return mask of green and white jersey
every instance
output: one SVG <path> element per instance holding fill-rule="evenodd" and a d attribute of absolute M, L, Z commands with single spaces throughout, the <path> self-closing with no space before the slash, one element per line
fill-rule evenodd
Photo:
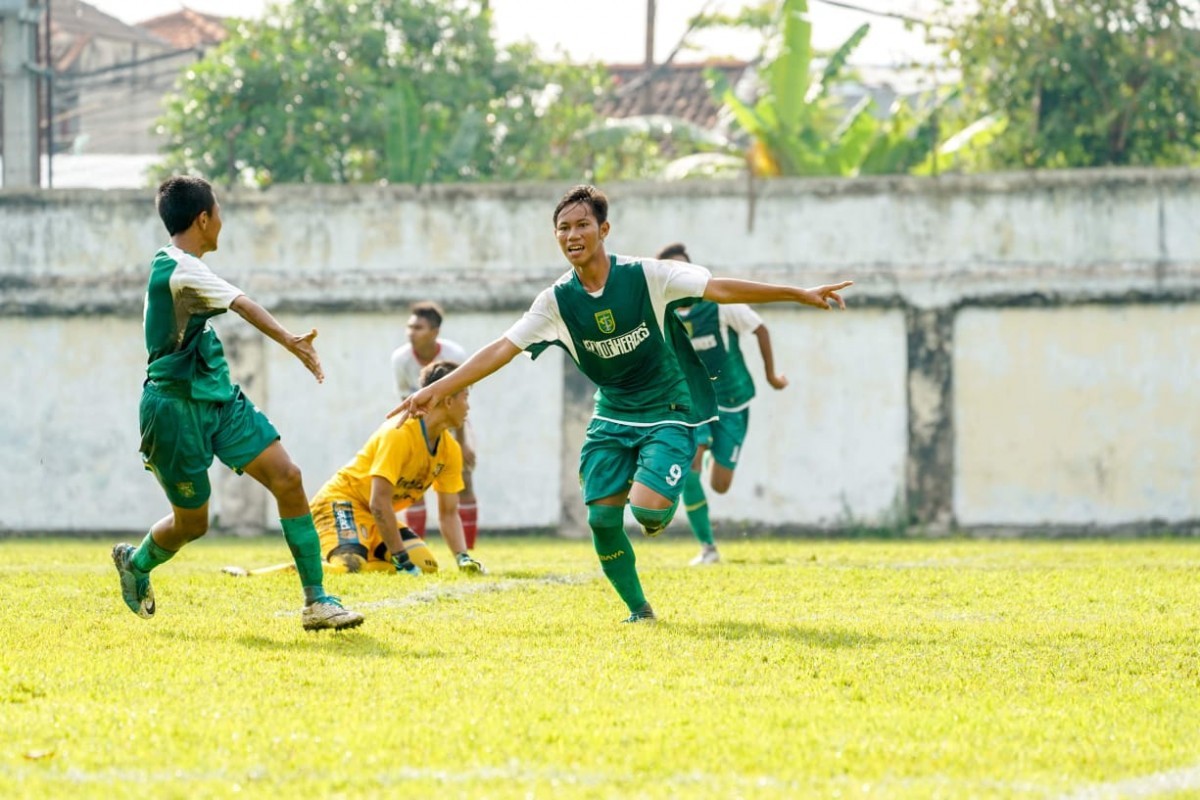
<path fill-rule="evenodd" d="M 215 332 L 208 324 L 208 318 L 225 312 L 242 291 L 217 276 L 199 259 L 171 244 L 157 251 L 153 260 L 144 305 L 144 333 L 148 356 L 147 378 L 156 383 L 187 392 L 192 399 L 222 402 L 232 399 L 235 393 L 222 346 Z"/>
<path fill-rule="evenodd" d="M 740 345 L 740 337 L 751 334 L 763 325 L 763 319 L 746 304 L 719 304 L 709 301 L 700 301 L 691 306 L 678 309 L 677 313 L 684 324 L 694 349 L 714 379 L 714 386 L 720 412 L 735 412 L 746 408 L 755 395 L 753 379 L 746 366 Z"/>
<path fill-rule="evenodd" d="M 604 288 L 593 294 L 586 291 L 573 269 L 539 295 L 524 316 L 504 334 L 508 340 L 535 357 L 553 344 L 565 349 L 583 373 L 598 386 L 594 418 L 634 426 L 649 426 L 667 423 L 695 426 L 715 418 L 716 404 L 708 373 L 688 342 L 686 332 L 673 311 L 677 303 L 702 296 L 711 276 L 707 269 L 681 261 L 632 258 L 610 255 L 610 273 Z"/>

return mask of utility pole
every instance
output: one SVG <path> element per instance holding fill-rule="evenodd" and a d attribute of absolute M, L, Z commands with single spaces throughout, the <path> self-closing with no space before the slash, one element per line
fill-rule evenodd
<path fill-rule="evenodd" d="M 41 185 L 38 155 L 39 127 L 37 76 L 35 61 L 37 25 L 41 14 L 40 9 L 31 8 L 28 0 L 0 0 L 0 80 L 3 92 L 2 126 L 3 134 L 3 188 L 36 188 Z"/>
<path fill-rule="evenodd" d="M 647 0 L 646 17 L 644 68 L 645 82 L 640 91 L 640 105 L 642 114 L 651 113 L 653 104 L 653 86 L 652 73 L 655 61 L 654 48 L 656 12 L 656 0 Z"/>
<path fill-rule="evenodd" d="M 647 69 L 654 65 L 654 50 L 656 7 L 656 0 L 647 0 L 645 49 L 644 64 Z"/>

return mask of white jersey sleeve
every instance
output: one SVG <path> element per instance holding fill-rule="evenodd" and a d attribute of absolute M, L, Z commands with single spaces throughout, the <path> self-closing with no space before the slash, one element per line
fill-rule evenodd
<path fill-rule="evenodd" d="M 520 349 L 525 350 L 538 343 L 549 343 L 561 341 L 570 346 L 571 340 L 563 322 L 561 316 L 552 286 L 540 292 L 524 315 L 504 333 L 504 337 Z"/>
<path fill-rule="evenodd" d="M 740 336 L 752 333 L 763 325 L 763 319 L 752 308 L 744 304 L 721 304 L 719 308 L 719 320 L 722 328 L 730 328 Z"/>
<path fill-rule="evenodd" d="M 707 268 L 687 262 L 672 259 L 664 260 L 647 258 L 640 259 L 647 284 L 653 296 L 661 297 L 666 304 L 687 298 L 702 298 L 712 274 Z"/>
<path fill-rule="evenodd" d="M 180 309 L 190 315 L 203 313 L 216 310 L 228 310 L 235 299 L 245 293 L 241 290 L 218 276 L 201 260 L 172 245 L 168 250 L 177 263 L 170 279 L 171 293 Z"/>

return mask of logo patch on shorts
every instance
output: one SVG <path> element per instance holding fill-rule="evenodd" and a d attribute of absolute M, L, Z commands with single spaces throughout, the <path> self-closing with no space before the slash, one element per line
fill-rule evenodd
<path fill-rule="evenodd" d="M 599 312 L 596 312 L 594 316 L 600 331 L 605 334 L 612 334 L 616 329 L 615 318 L 611 310 L 607 309 Z"/>
<path fill-rule="evenodd" d="M 196 494 L 195 487 L 193 482 L 187 481 L 189 482 L 180 482 L 175 484 L 175 489 L 180 496 L 186 498 L 194 498 Z"/>
<path fill-rule="evenodd" d="M 334 501 L 331 505 L 334 520 L 334 524 L 339 540 L 358 541 L 358 531 L 354 515 L 352 502 L 344 501 Z"/>

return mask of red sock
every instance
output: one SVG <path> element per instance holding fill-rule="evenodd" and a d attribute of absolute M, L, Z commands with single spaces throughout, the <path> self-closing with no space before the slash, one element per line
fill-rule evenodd
<path fill-rule="evenodd" d="M 475 503 L 459 504 L 458 511 L 463 528 L 466 545 L 468 549 L 473 549 L 475 545 L 477 534 L 477 506 Z"/>
<path fill-rule="evenodd" d="M 426 508 L 424 504 L 409 507 L 405 512 L 405 517 L 407 526 L 423 539 L 426 532 Z"/>

